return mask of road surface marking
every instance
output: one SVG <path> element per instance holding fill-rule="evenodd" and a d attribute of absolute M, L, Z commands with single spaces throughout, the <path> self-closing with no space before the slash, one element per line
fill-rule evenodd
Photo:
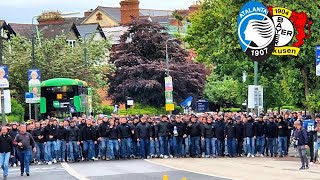
<path fill-rule="evenodd" d="M 68 163 L 63 162 L 62 164 L 61 162 L 61 166 L 72 176 L 80 180 L 91 180 L 89 179 L 88 178 L 83 176 L 76 171 L 70 166 L 69 167 Z"/>
<path fill-rule="evenodd" d="M 152 162 L 151 160 L 145 159 L 144 160 L 144 161 L 154 164 L 166 167 L 177 170 L 182 171 L 190 172 L 191 173 L 203 175 L 207 176 L 220 178 L 225 179 L 240 180 L 238 179 L 232 178 L 224 176 L 215 175 L 199 172 L 198 172 L 190 170 L 179 168 L 164 164 L 163 164 L 156 162 Z"/>

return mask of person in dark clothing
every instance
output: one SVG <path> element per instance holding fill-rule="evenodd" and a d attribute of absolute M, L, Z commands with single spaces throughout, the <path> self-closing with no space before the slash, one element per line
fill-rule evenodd
<path fill-rule="evenodd" d="M 137 130 L 137 135 L 138 139 L 137 140 L 140 144 L 140 153 L 141 157 L 145 159 L 150 157 L 150 137 L 152 137 L 152 130 L 149 124 L 146 122 L 147 118 L 148 117 L 142 117 L 141 120 L 141 122 L 136 126 Z"/>
<path fill-rule="evenodd" d="M 287 137 L 287 152 L 283 155 L 287 156 L 288 154 L 289 149 L 290 145 L 290 141 L 292 132 L 293 130 L 293 126 L 294 120 L 291 119 L 293 118 L 289 118 L 289 114 L 285 114 L 284 121 L 288 124 Z"/>
<path fill-rule="evenodd" d="M 265 138 L 266 126 L 262 118 L 263 117 L 259 117 L 257 122 L 256 123 L 256 140 L 257 156 L 265 157 L 263 156 L 264 152 Z"/>
<path fill-rule="evenodd" d="M 60 162 L 65 162 L 66 144 L 67 142 L 68 144 L 68 130 L 64 128 L 64 124 L 61 120 L 61 122 L 59 122 L 59 125 L 57 129 L 57 135 L 56 137 L 57 139 L 56 143 L 57 147 L 57 154 L 56 159 Z"/>
<path fill-rule="evenodd" d="M 80 129 L 76 126 L 74 121 L 72 121 L 71 120 L 70 125 L 68 132 L 68 138 L 67 136 L 68 141 L 68 153 L 69 161 L 71 162 L 75 162 L 79 161 L 79 155 L 80 135 Z"/>
<path fill-rule="evenodd" d="M 180 116 L 176 116 L 176 120 L 173 124 L 173 145 L 174 157 L 178 158 L 182 157 L 183 147 L 184 138 L 187 136 L 187 130 L 186 125 L 183 121 L 182 123 L 182 117 Z"/>
<path fill-rule="evenodd" d="M 225 137 L 227 140 L 227 145 L 228 149 L 229 157 L 235 157 L 236 152 L 235 149 L 235 144 L 236 130 L 234 122 L 233 124 L 233 120 L 232 118 L 228 118 L 227 123 L 224 130 L 225 132 Z"/>
<path fill-rule="evenodd" d="M 244 123 L 244 136 L 246 140 L 246 145 L 247 157 L 256 157 L 254 156 L 255 148 L 256 130 L 256 126 L 251 116 L 249 116 L 248 119 L 244 118 L 245 122 L 246 120 L 248 121 Z"/>
<path fill-rule="evenodd" d="M 36 150 L 37 148 L 36 156 L 36 160 L 40 166 L 41 162 L 44 162 L 45 153 L 44 149 L 44 131 L 41 127 L 39 122 L 36 122 L 35 125 L 35 130 L 34 128 L 31 132 L 31 136 L 32 135 L 36 143 Z"/>
<path fill-rule="evenodd" d="M 288 125 L 284 120 L 282 116 L 281 115 L 278 119 L 278 139 L 279 153 L 279 157 L 283 157 L 284 154 L 287 154 L 288 150 L 287 152 L 287 142 Z"/>
<path fill-rule="evenodd" d="M 197 118 L 194 114 L 193 116 L 192 114 L 191 121 L 188 125 L 187 129 L 188 133 L 189 136 L 190 134 L 190 156 L 192 157 L 196 157 L 200 158 L 201 157 L 200 152 L 201 154 L 200 147 L 200 143 L 201 129 L 202 129 L 200 124 L 197 120 Z"/>
<path fill-rule="evenodd" d="M 131 144 L 131 158 L 133 159 L 137 158 L 141 158 L 140 155 L 140 151 L 138 147 L 138 131 L 137 126 L 139 122 L 138 116 L 133 119 L 134 120 L 127 123 L 131 126 L 131 128 L 134 132 L 131 136 L 132 143 Z"/>
<path fill-rule="evenodd" d="M 7 180 L 9 164 L 9 161 L 10 155 L 13 155 L 14 151 L 13 141 L 11 137 L 8 132 L 8 128 L 5 126 L 4 125 L 1 129 L 0 140 L 0 166 L 2 167 L 3 171 L 3 179 L 6 180 Z"/>
<path fill-rule="evenodd" d="M 277 136 L 277 131 L 278 127 L 276 123 L 275 122 L 274 118 L 277 118 L 275 117 L 270 117 L 269 119 L 269 123 L 267 123 L 266 128 L 266 136 L 268 147 L 269 152 L 271 157 L 276 156 L 277 150 L 276 144 Z"/>
<path fill-rule="evenodd" d="M 169 153 L 168 149 L 168 145 L 169 137 L 171 136 L 172 130 L 172 125 L 167 121 L 169 120 L 167 116 L 162 116 L 162 121 L 157 124 L 155 128 L 156 138 L 155 137 L 156 142 L 158 137 L 159 138 L 160 148 L 160 158 L 168 158 Z"/>
<path fill-rule="evenodd" d="M 131 144 L 132 142 L 131 135 L 134 134 L 134 130 L 127 124 L 127 120 L 125 117 L 121 117 L 120 119 L 120 123 L 117 128 L 118 130 L 118 141 L 120 142 L 121 146 L 121 158 L 125 159 L 130 158 L 131 153 L 132 155 Z"/>
<path fill-rule="evenodd" d="M 206 158 L 209 158 L 211 156 L 215 158 L 216 156 L 216 143 L 217 139 L 215 135 L 215 125 L 214 125 L 212 117 L 208 117 L 207 121 L 202 128 L 202 138 L 205 139 L 206 145 Z"/>
<path fill-rule="evenodd" d="M 54 124 L 54 119 L 50 119 L 49 122 L 49 123 L 44 129 L 44 139 L 45 149 L 47 160 L 49 165 L 52 164 L 52 160 L 55 164 L 57 162 L 55 158 L 56 158 L 57 150 L 56 140 L 57 132 L 57 128 Z"/>
<path fill-rule="evenodd" d="M 109 127 L 109 122 L 108 118 L 105 117 L 103 120 L 102 124 L 99 125 L 98 129 L 99 139 L 98 137 L 99 142 L 99 146 L 100 152 L 102 154 L 102 158 L 104 161 L 108 157 L 107 146 L 109 138 L 109 134 L 107 130 Z"/>
<path fill-rule="evenodd" d="M 16 167 L 17 163 L 18 163 L 17 148 L 15 145 L 14 148 L 13 154 L 11 154 L 11 158 L 10 163 L 11 161 L 11 166 Z M 13 140 L 18 133 L 19 133 L 18 130 L 18 126 L 15 122 L 14 124 L 13 122 L 11 130 L 10 129 L 9 133 L 10 136 Z"/>
<path fill-rule="evenodd" d="M 109 149 L 107 150 L 109 154 L 109 160 L 118 159 L 120 158 L 119 153 L 119 143 L 118 139 L 120 139 L 118 135 L 119 135 L 117 127 L 115 124 L 115 122 L 112 118 L 109 122 L 110 124 L 107 130 L 109 135 L 109 139 L 107 147 Z"/>
<path fill-rule="evenodd" d="M 237 117 L 236 118 L 236 143 L 237 141 L 236 146 L 237 144 L 236 150 L 237 154 L 239 157 L 243 155 L 243 150 L 244 134 L 244 126 L 241 120 L 241 117 L 239 116 Z"/>
<path fill-rule="evenodd" d="M 26 132 L 27 128 L 26 125 L 21 125 L 19 134 L 15 137 L 14 142 L 14 144 L 18 146 L 18 155 L 20 158 L 21 165 L 20 169 L 21 171 L 21 175 L 22 177 L 25 171 L 26 173 L 27 174 L 25 175 L 30 176 L 30 172 L 29 168 L 30 158 L 32 151 L 32 149 L 35 154 L 36 152 L 36 144 L 31 134 Z"/>
<path fill-rule="evenodd" d="M 91 119 L 87 119 L 86 122 L 86 126 L 83 127 L 80 132 L 80 140 L 83 145 L 84 155 L 83 155 L 86 161 L 90 160 L 94 161 L 94 157 L 95 153 L 94 149 L 94 145 L 97 144 L 96 131 L 96 130 L 92 125 L 92 121 Z"/>
<path fill-rule="evenodd" d="M 308 139 L 307 130 L 303 128 L 302 127 L 299 121 L 295 121 L 294 124 L 296 130 L 294 134 L 295 143 L 297 146 L 297 147 L 300 157 L 302 165 L 300 169 L 300 170 L 309 169 L 308 158 L 307 160 L 306 150 L 308 147 Z"/>
<path fill-rule="evenodd" d="M 225 144 L 225 140 L 224 133 L 225 123 L 223 121 L 223 117 L 219 118 L 219 116 L 216 120 L 215 127 L 215 135 L 217 139 L 217 148 L 218 156 L 222 157 L 223 155 L 224 157 Z"/>

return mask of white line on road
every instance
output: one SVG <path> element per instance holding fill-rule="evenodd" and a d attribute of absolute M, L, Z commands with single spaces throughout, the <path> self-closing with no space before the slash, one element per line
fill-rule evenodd
<path fill-rule="evenodd" d="M 64 162 L 60 164 L 62 165 L 61 166 L 72 176 L 80 180 L 91 180 L 89 179 L 88 178 L 83 176 L 76 171 L 70 166 L 69 165 L 69 164 Z"/>
<path fill-rule="evenodd" d="M 153 162 L 150 160 L 144 159 L 144 161 L 154 164 L 166 167 L 177 170 L 182 171 L 190 172 L 191 173 L 203 175 L 208 176 L 220 178 L 225 179 L 239 180 L 237 179 L 232 178 L 228 177 L 215 175 L 199 172 L 198 172 L 190 170 L 179 168 L 168 165 L 155 162 Z"/>

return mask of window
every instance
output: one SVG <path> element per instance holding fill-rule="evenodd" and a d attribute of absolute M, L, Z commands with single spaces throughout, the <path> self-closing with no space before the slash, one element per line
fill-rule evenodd
<path fill-rule="evenodd" d="M 75 47 L 76 41 L 77 40 L 67 40 L 67 42 L 71 47 Z"/>
<path fill-rule="evenodd" d="M 96 20 L 103 20 L 102 15 L 100 12 L 96 14 L 96 18 L 97 16 Z"/>

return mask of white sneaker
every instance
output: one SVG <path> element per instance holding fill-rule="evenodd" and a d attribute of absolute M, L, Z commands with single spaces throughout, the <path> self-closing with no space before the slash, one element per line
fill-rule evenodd
<path fill-rule="evenodd" d="M 49 160 L 48 165 L 52 165 L 52 162 L 50 161 Z"/>
<path fill-rule="evenodd" d="M 251 155 L 251 153 L 248 153 L 247 157 L 250 157 Z"/>
<path fill-rule="evenodd" d="M 168 156 L 166 155 L 165 154 L 164 159 L 168 159 Z"/>
<path fill-rule="evenodd" d="M 17 166 L 20 166 L 21 165 L 20 161 L 18 161 Z"/>
<path fill-rule="evenodd" d="M 41 162 L 40 161 L 36 164 L 41 165 Z"/>
<path fill-rule="evenodd" d="M 15 162 L 13 165 L 13 167 L 16 167 L 17 166 Z"/>
<path fill-rule="evenodd" d="M 168 157 L 173 158 L 173 156 L 171 155 Z"/>
<path fill-rule="evenodd" d="M 252 153 L 251 157 L 255 157 Z"/>
<path fill-rule="evenodd" d="M 205 156 L 205 153 L 202 153 L 202 158 L 206 157 Z"/>
<path fill-rule="evenodd" d="M 262 155 L 261 153 L 260 157 L 264 157 L 263 153 Z"/>
<path fill-rule="evenodd" d="M 56 164 L 57 163 L 56 159 L 53 159 L 53 163 Z"/>
<path fill-rule="evenodd" d="M 161 153 L 160 158 L 164 158 L 164 157 Z"/>

